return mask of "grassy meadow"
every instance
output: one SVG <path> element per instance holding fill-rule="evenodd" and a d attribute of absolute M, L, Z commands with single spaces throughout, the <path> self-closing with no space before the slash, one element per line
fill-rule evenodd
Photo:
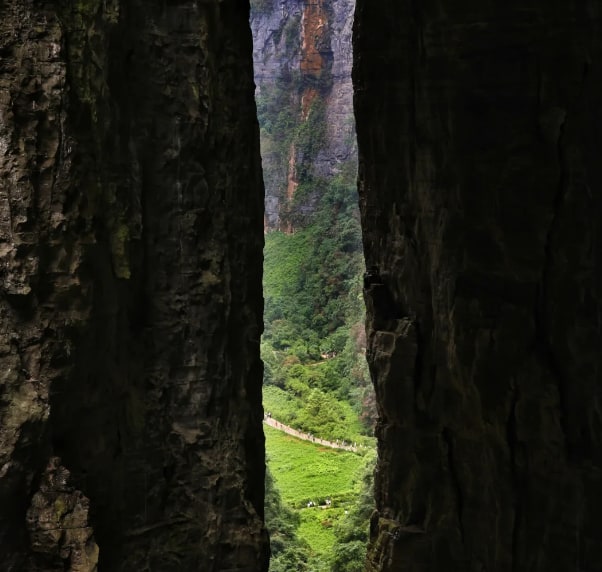
<path fill-rule="evenodd" d="M 329 569 L 329 564 L 335 539 L 335 526 L 349 508 L 353 506 L 359 493 L 358 472 L 364 463 L 363 457 L 359 454 L 333 449 L 297 439 L 280 431 L 264 425 L 268 464 L 284 505 L 294 510 L 300 517 L 298 532 L 299 538 L 307 542 L 311 550 L 310 569 L 316 572 Z M 333 502 L 329 508 L 313 507 L 307 509 L 307 502 L 312 501 L 317 505 L 324 504 L 327 497 Z"/>

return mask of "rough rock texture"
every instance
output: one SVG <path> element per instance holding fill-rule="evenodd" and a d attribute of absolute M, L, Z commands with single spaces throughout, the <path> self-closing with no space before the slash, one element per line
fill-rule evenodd
<path fill-rule="evenodd" d="M 262 139 L 262 157 L 266 188 L 265 209 L 265 227 L 269 230 L 291 227 L 287 215 L 297 188 L 304 178 L 330 178 L 337 175 L 349 165 L 355 170 L 357 151 L 353 110 L 351 71 L 352 61 L 351 38 L 355 0 L 268 0 L 256 3 L 259 7 L 252 12 L 251 22 L 254 48 L 253 58 L 258 97 L 265 96 L 277 89 L 286 90 L 290 98 L 286 103 L 292 110 L 292 118 L 276 139 L 288 138 L 290 132 L 300 131 L 316 103 L 324 108 L 325 135 L 317 150 L 309 155 L 299 145 L 291 144 L 284 155 L 278 151 L 278 147 L 264 135 Z M 312 211 L 311 199 L 307 204 L 291 208 Z"/>
<path fill-rule="evenodd" d="M 355 103 L 360 161 L 360 196 L 368 271 L 366 278 L 370 366 L 380 408 L 379 451 L 376 486 L 377 512 L 373 515 L 368 563 L 370 571 L 602 571 L 599 518 L 602 511 L 602 233 L 602 164 L 599 153 L 602 124 L 602 66 L 600 7 L 596 2 L 458 2 L 449 7 L 435 1 L 358 0 L 355 24 Z"/>
<path fill-rule="evenodd" d="M 262 525 L 264 472 L 259 347 L 261 328 L 262 187 L 254 100 L 248 6 L 238 1 L 89 0 L 85 2 L 6 0 L 0 4 L 0 550 L 2 571 L 90 570 L 95 557 L 91 537 L 74 539 L 65 532 L 53 547 L 44 533 L 48 520 L 68 521 L 49 510 L 61 503 L 83 513 L 77 524 L 95 535 L 101 571 L 266 570 L 268 542 Z M 71 474 L 68 486 L 47 471 L 49 464 Z M 84 544 L 90 548 L 88 568 L 76 558 Z M 83 523 L 89 501 L 89 526 Z"/>
<path fill-rule="evenodd" d="M 33 555 L 27 563 L 27 569 L 32 572 L 54 570 L 58 572 L 95 572 L 97 568 L 99 550 L 93 538 L 93 533 L 89 523 L 89 500 L 78 491 L 69 486 L 69 471 L 60 465 L 60 459 L 55 457 L 50 459 L 38 490 L 33 497 L 27 516 L 27 521 Z"/>
<path fill-rule="evenodd" d="M 271 86 L 284 69 L 294 70 L 299 69 L 301 53 L 299 43 L 301 32 L 300 24 L 303 11 L 304 0 L 267 0 L 252 10 L 250 20 L 253 37 L 253 53 L 254 75 L 258 93 L 260 94 L 263 86 Z"/>
<path fill-rule="evenodd" d="M 353 87 L 351 76 L 353 55 L 352 50 L 352 29 L 355 4 L 355 0 L 334 0 L 330 2 L 332 14 L 330 25 L 330 43 L 329 47 L 332 54 L 332 61 L 330 65 L 330 87 L 326 101 L 326 120 L 327 132 L 326 145 L 319 152 L 315 161 L 315 171 L 319 176 L 328 177 L 336 176 L 346 164 L 352 164 L 356 169 L 357 149 L 353 111 Z"/>

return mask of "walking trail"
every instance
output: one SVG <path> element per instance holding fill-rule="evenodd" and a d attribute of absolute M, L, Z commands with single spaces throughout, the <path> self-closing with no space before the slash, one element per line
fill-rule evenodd
<path fill-rule="evenodd" d="M 304 433 L 282 423 L 266 415 L 264 418 L 264 423 L 276 429 L 303 440 L 336 449 L 340 449 L 348 451 L 357 452 L 358 448 L 351 445 L 343 444 L 346 442 L 334 442 L 314 437 L 308 433 Z"/>

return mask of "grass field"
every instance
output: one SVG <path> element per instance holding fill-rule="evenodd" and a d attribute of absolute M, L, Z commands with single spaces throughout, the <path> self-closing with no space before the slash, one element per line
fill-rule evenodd
<path fill-rule="evenodd" d="M 300 538 L 306 540 L 311 547 L 315 558 L 314 572 L 320 572 L 328 569 L 327 564 L 330 558 L 334 541 L 334 526 L 337 520 L 342 517 L 347 506 L 352 504 L 358 492 L 358 484 L 353 481 L 364 459 L 358 454 L 328 448 L 298 439 L 272 428 L 264 425 L 268 463 L 283 502 L 298 512 L 301 520 L 298 532 Z M 313 507 L 307 509 L 307 502 L 312 501 L 316 504 L 323 504 L 327 497 L 333 501 L 330 508 Z"/>

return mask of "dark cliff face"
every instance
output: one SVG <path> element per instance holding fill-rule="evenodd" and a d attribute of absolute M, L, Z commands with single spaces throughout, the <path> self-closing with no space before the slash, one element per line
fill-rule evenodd
<path fill-rule="evenodd" d="M 0 549 L 2 570 L 94 570 L 100 553 L 100 570 L 266 570 L 267 544 L 262 526 L 264 461 L 261 422 L 261 276 L 263 197 L 253 87 L 248 9 L 235 1 L 186 2 L 138 1 L 34 2 L 30 0 L 8 0 L 0 6 L 0 254 L 2 258 L 0 312 Z"/>
<path fill-rule="evenodd" d="M 464 2 L 447 11 L 441 3 L 358 0 L 355 25 L 355 99 L 360 165 L 360 191 L 367 267 L 376 266 L 367 277 L 369 360 L 381 413 L 376 491 L 379 514 L 373 515 L 368 570 L 415 571 L 602 570 L 599 517 L 602 506 L 601 252 L 602 174 L 598 143 L 602 126 L 602 86 L 599 6 L 590 2 L 545 3 L 529 1 L 513 7 L 504 3 Z"/>

